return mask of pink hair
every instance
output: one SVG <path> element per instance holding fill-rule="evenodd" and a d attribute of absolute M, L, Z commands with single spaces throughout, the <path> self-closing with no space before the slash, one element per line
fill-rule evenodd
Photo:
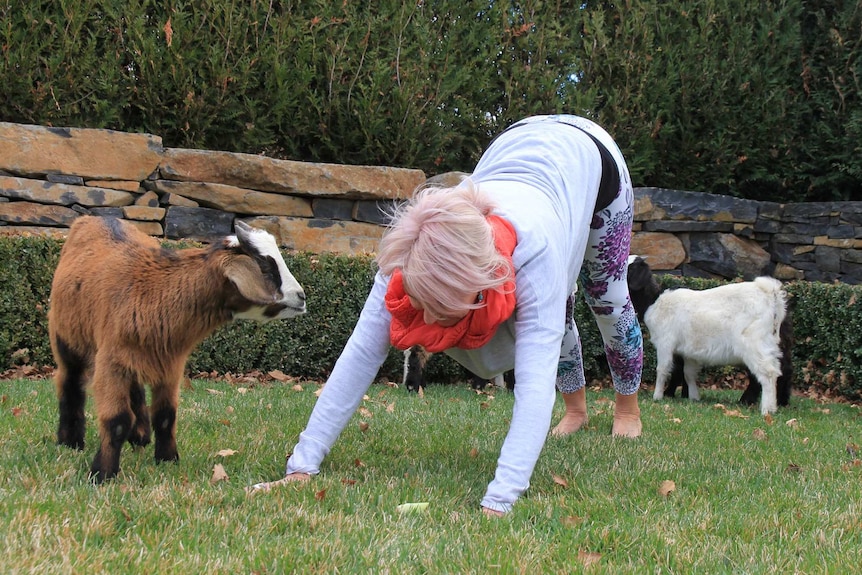
<path fill-rule="evenodd" d="M 499 288 L 514 275 L 510 264 L 495 248 L 492 227 L 486 218 L 495 207 L 489 198 L 468 179 L 454 188 L 427 187 L 419 189 L 411 200 L 395 209 L 391 226 L 381 240 L 376 261 L 382 274 L 390 275 L 397 269 L 401 270 L 405 291 L 435 317 L 444 318 L 480 307 L 482 303 L 465 303 L 470 294 Z"/>

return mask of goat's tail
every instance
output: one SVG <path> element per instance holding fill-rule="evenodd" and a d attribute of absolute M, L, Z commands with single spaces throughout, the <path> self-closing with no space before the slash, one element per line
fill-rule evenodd
<path fill-rule="evenodd" d="M 770 296 L 770 310 L 772 314 L 772 333 L 778 341 L 781 327 L 787 313 L 787 293 L 783 288 L 781 282 L 775 278 L 763 276 L 759 277 L 754 280 L 755 284 L 763 291 Z"/>

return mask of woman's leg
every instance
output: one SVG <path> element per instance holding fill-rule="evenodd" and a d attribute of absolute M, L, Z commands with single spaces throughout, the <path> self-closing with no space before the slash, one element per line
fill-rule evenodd
<path fill-rule="evenodd" d="M 633 193 L 629 186 L 623 185 L 619 195 L 608 207 L 595 214 L 580 276 L 586 300 L 594 315 L 603 340 L 616 394 L 613 435 L 636 437 L 640 435 L 642 428 L 637 400 L 637 393 L 640 386 L 643 358 L 643 341 L 640 327 L 629 296 L 627 281 L 627 269 L 633 217 Z"/>
<path fill-rule="evenodd" d="M 566 308 L 566 328 L 562 344 L 558 366 L 557 387 L 561 393 L 565 404 L 565 414 L 559 423 L 552 429 L 551 435 L 560 437 L 567 435 L 578 430 L 586 424 L 588 419 L 586 405 L 585 382 L 580 339 L 574 320 L 575 293 L 571 293 L 567 301 Z"/>

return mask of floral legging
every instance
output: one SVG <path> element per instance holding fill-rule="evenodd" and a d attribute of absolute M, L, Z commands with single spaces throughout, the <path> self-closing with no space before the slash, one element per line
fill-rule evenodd
<path fill-rule="evenodd" d="M 643 361 L 643 341 L 640 326 L 629 296 L 627 281 L 627 271 L 633 216 L 633 193 L 630 186 L 622 185 L 620 192 L 610 205 L 595 214 L 591 223 L 588 244 L 579 278 L 587 302 L 593 313 L 603 340 L 615 390 L 624 396 L 636 393 L 640 386 Z M 566 330 L 563 339 L 558 367 L 557 388 L 563 393 L 573 393 L 586 386 L 580 338 L 574 319 L 575 292 L 566 301 Z"/>

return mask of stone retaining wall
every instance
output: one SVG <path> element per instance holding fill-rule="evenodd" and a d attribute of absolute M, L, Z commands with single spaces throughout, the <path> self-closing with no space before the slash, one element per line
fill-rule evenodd
<path fill-rule="evenodd" d="M 406 198 L 426 179 L 422 171 L 387 167 L 336 165 L 279 160 L 247 154 L 167 148 L 158 136 L 76 128 L 58 128 L 0 123 L 0 231 L 7 233 L 33 232 L 63 236 L 74 218 L 86 213 L 116 216 L 130 221 L 152 236 L 205 240 L 231 233 L 234 217 L 271 231 L 285 249 L 353 254 L 374 252 L 382 233 L 387 205 Z M 701 193 L 638 187 L 632 252 L 646 256 L 654 269 L 691 276 L 731 278 L 770 274 L 785 280 L 798 279 L 862 283 L 862 202 L 776 204 Z"/>

